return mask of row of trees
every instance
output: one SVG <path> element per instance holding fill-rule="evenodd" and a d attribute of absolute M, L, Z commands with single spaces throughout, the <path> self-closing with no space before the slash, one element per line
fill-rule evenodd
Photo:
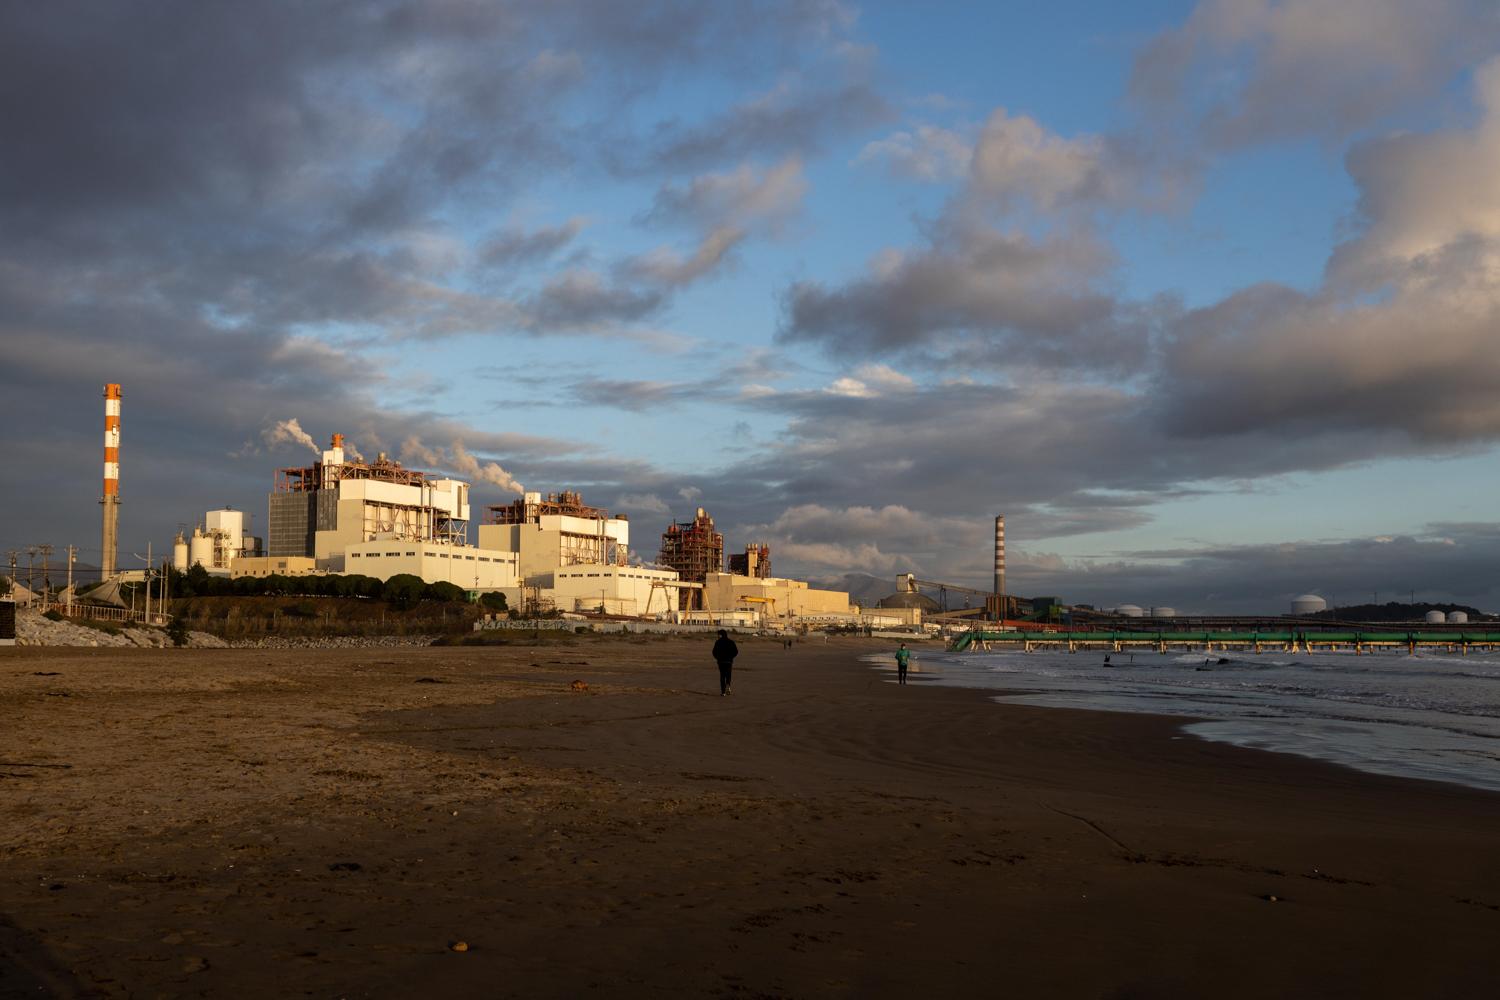
<path fill-rule="evenodd" d="M 293 577 L 275 574 L 264 577 L 243 577 L 232 579 L 210 575 L 199 565 L 195 565 L 185 574 L 169 568 L 168 586 L 171 597 L 222 596 L 263 596 L 352 597 L 383 600 L 394 606 L 404 608 L 422 601 L 466 601 L 467 595 L 463 588 L 448 582 L 427 583 L 415 575 L 401 573 L 386 580 L 355 574 L 335 574 Z M 480 601 L 488 607 L 504 610 L 506 600 L 502 594 L 485 594 Z"/>

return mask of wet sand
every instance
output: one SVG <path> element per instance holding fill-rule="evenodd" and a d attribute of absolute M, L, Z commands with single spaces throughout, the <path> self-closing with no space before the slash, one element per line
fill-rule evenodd
<path fill-rule="evenodd" d="M 856 657 L 889 645 L 858 640 L 797 646 L 744 640 L 732 698 L 718 698 L 716 672 L 703 641 L 600 638 L 562 646 L 396 650 L 0 650 L 0 995 L 205 996 L 1077 996 L 1083 997 L 1490 996 L 1500 976 L 1500 797 L 1454 786 L 1389 778 L 1184 737 L 1176 719 L 994 705 L 981 692 L 888 683 Z"/>

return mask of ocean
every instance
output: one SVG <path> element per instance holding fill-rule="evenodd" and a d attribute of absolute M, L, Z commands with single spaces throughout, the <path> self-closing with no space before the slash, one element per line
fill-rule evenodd
<path fill-rule="evenodd" d="M 999 691 L 996 701 L 1043 706 L 1195 717 L 1183 729 L 1205 739 L 1316 758 L 1375 773 L 1443 781 L 1500 792 L 1500 651 L 1468 655 L 1316 653 L 1112 653 L 1106 667 L 1103 652 L 969 652 L 952 654 L 922 650 L 915 655 L 910 681 Z M 868 660 L 895 672 L 891 656 L 870 656 Z"/>

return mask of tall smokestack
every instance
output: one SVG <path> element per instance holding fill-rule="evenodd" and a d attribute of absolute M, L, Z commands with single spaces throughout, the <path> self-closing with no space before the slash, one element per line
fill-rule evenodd
<path fill-rule="evenodd" d="M 120 423 L 121 411 L 121 388 L 119 384 L 106 384 L 104 388 L 105 410 L 105 425 L 102 510 L 101 579 L 107 579 L 115 574 L 118 544 L 119 468 Z"/>
<path fill-rule="evenodd" d="M 997 515 L 995 519 L 994 564 L 994 592 L 1003 604 L 1005 592 L 1005 552 L 1004 515 Z M 1005 608 L 1000 607 L 1000 617 L 1004 618 Z"/>

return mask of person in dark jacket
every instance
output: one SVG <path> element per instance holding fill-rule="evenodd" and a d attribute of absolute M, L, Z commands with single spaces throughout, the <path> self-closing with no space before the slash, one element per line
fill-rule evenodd
<path fill-rule="evenodd" d="M 719 671 L 721 688 L 721 697 L 731 694 L 731 675 L 733 662 L 738 653 L 737 645 L 729 638 L 726 630 L 720 629 L 712 651 L 713 656 L 717 663 Z"/>

